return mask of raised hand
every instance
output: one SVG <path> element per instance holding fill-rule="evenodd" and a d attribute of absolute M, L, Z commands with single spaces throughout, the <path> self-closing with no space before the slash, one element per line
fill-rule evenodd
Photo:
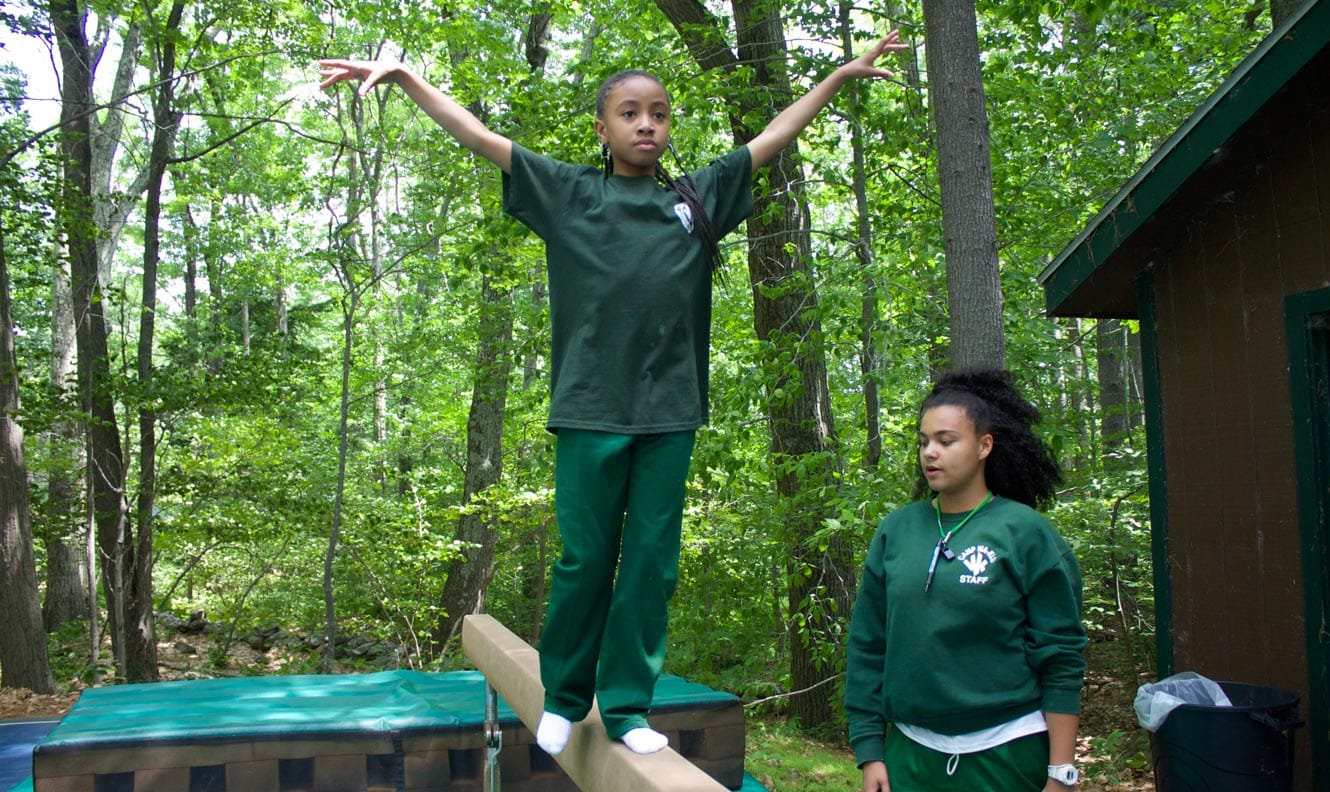
<path fill-rule="evenodd" d="M 397 73 L 404 69 L 400 63 L 389 61 L 377 61 L 330 59 L 321 59 L 318 63 L 322 80 L 319 87 L 324 90 L 342 81 L 358 80 L 360 84 L 356 92 L 363 97 L 376 85 L 382 82 L 395 82 Z"/>
<path fill-rule="evenodd" d="M 877 42 L 851 61 L 842 66 L 849 76 L 856 78 L 871 77 L 887 79 L 894 77 L 894 73 L 889 70 L 876 66 L 876 61 L 887 53 L 906 51 L 911 46 L 900 42 L 899 30 L 892 30 L 887 36 Z"/>

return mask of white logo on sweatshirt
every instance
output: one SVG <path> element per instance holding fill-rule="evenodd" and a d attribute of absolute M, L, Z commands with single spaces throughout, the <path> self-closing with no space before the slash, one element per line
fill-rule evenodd
<path fill-rule="evenodd" d="M 987 567 L 997 559 L 997 554 L 985 545 L 976 545 L 966 548 L 958 557 L 971 574 L 964 574 L 960 576 L 959 582 L 965 584 L 984 585 L 990 580 L 986 574 Z"/>
<path fill-rule="evenodd" d="M 682 202 L 674 205 L 674 211 L 682 225 L 689 234 L 693 233 L 694 223 L 692 212 L 690 206 L 686 203 Z"/>

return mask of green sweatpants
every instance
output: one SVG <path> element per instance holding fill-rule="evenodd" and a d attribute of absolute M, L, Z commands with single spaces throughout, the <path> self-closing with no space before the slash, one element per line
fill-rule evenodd
<path fill-rule="evenodd" d="M 633 728 L 647 726 L 646 716 L 665 657 L 668 602 L 676 588 L 685 487 L 694 441 L 693 431 L 644 435 L 627 435 L 561 428 L 556 442 L 555 507 L 564 552 L 553 568 L 549 607 L 540 642 L 541 677 L 545 690 L 545 709 L 577 722 L 585 718 L 595 696 L 609 737 L 618 738 Z"/>
<path fill-rule="evenodd" d="M 1029 735 L 978 753 L 956 755 L 939 752 L 911 740 L 898 729 L 890 729 L 886 738 L 885 759 L 891 792 L 974 792 L 978 790 L 1000 790 L 1004 792 L 1040 792 L 1046 787 L 1049 752 L 1048 736 L 1046 732 Z"/>

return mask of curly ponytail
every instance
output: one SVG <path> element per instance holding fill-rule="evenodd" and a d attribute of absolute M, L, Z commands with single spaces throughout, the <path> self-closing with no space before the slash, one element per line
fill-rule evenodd
<path fill-rule="evenodd" d="M 995 443 L 985 463 L 984 476 L 989 489 L 996 494 L 1038 508 L 1050 505 L 1062 480 L 1061 470 L 1048 444 L 1035 435 L 1032 427 L 1042 419 L 1037 408 L 1026 400 L 1013 385 L 1010 371 L 995 369 L 951 372 L 940 378 L 920 407 L 919 416 L 935 407 L 947 405 L 961 407 L 974 423 L 977 435 L 991 434 Z M 926 482 L 920 477 L 921 493 L 927 490 Z"/>

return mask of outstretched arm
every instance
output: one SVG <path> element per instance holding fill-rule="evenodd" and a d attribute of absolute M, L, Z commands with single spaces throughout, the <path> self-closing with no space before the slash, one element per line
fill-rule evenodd
<path fill-rule="evenodd" d="M 394 83 L 402 87 L 406 94 L 440 126 L 466 148 L 492 162 L 505 172 L 511 172 L 512 141 L 492 131 L 465 108 L 401 64 L 389 62 L 326 59 L 319 61 L 321 81 L 320 88 L 325 89 L 341 81 L 360 80 L 358 94 L 363 97 L 378 83 Z"/>
<path fill-rule="evenodd" d="M 812 89 L 781 112 L 755 137 L 747 143 L 754 170 L 762 166 L 781 149 L 789 144 L 831 100 L 843 85 L 850 80 L 864 77 L 891 78 L 893 73 L 874 64 L 884 54 L 908 49 L 909 45 L 899 43 L 899 31 L 893 30 L 885 37 L 855 59 L 844 64 Z"/>

